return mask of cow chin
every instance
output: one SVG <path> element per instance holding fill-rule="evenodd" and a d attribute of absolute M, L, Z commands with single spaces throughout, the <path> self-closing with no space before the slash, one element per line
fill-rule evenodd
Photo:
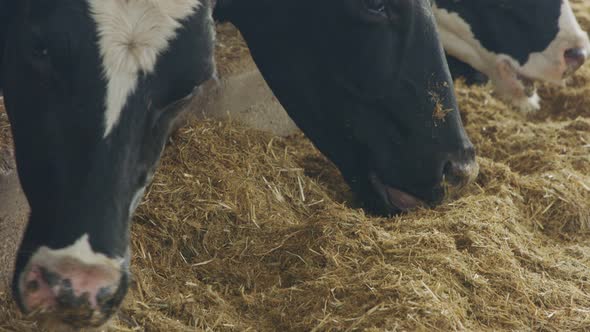
<path fill-rule="evenodd" d="M 511 60 L 506 58 L 501 58 L 496 62 L 495 74 L 489 75 L 495 86 L 495 91 L 500 98 L 516 107 L 519 110 L 526 113 L 536 111 L 540 109 L 540 98 L 536 92 L 535 79 L 523 74 Z"/>
<path fill-rule="evenodd" d="M 36 323 L 40 330 L 45 331 L 75 332 L 79 332 L 81 329 L 80 327 L 76 327 L 63 322 L 50 313 L 35 315 Z M 112 318 L 102 325 L 94 327 L 84 327 L 83 330 L 85 332 L 95 332 L 108 331 L 112 325 Z"/>
<path fill-rule="evenodd" d="M 373 188 L 377 193 L 379 197 L 386 206 L 390 213 L 397 213 L 410 211 L 420 207 L 426 207 L 427 205 L 424 201 L 404 191 L 385 184 L 375 172 L 371 172 L 369 175 L 369 180 Z"/>

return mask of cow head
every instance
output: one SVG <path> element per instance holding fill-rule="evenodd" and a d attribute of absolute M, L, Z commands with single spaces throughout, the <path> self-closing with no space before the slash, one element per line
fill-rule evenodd
<path fill-rule="evenodd" d="M 427 0 L 224 0 L 219 2 L 215 14 L 216 18 L 233 22 L 244 35 L 254 59 L 270 87 L 295 122 L 324 154 L 335 163 L 366 208 L 373 212 L 387 214 L 408 210 L 424 203 L 431 205 L 439 203 L 443 198 L 446 184 L 461 186 L 474 178 L 477 173 L 473 147 L 462 126 L 445 57 L 437 34 L 430 4 Z"/>
<path fill-rule="evenodd" d="M 580 27 L 574 15 L 568 0 L 473 0 L 467 1 L 445 0 L 436 0 L 434 11 L 443 44 L 448 53 L 488 76 L 494 84 L 499 95 L 510 101 L 523 110 L 535 110 L 539 108 L 539 99 L 532 83 L 537 80 L 558 83 L 573 73 L 583 64 L 590 54 L 590 43 L 587 34 Z"/>
<path fill-rule="evenodd" d="M 153 174 L 173 122 L 183 102 L 195 87 L 213 76 L 214 64 L 212 54 L 214 30 L 209 0 L 82 0 L 15 0 L 8 23 L 3 63 L 5 103 L 13 131 L 19 175 L 32 211 L 17 257 L 13 286 L 14 297 L 25 312 L 38 312 L 74 327 L 98 326 L 105 322 L 120 304 L 127 290 L 128 280 L 130 218 Z"/>

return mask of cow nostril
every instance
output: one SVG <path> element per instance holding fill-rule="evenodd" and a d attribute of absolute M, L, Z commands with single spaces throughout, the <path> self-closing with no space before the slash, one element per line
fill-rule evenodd
<path fill-rule="evenodd" d="M 456 164 L 451 161 L 448 161 L 444 166 L 443 170 L 444 180 L 446 184 L 453 186 L 457 186 L 461 185 L 461 182 L 463 182 L 459 169 Z"/>
<path fill-rule="evenodd" d="M 464 163 L 472 164 L 475 163 L 476 157 L 476 155 L 475 146 L 473 146 L 470 142 L 464 149 Z"/>
<path fill-rule="evenodd" d="M 36 292 L 41 288 L 40 283 L 36 280 L 31 280 L 33 281 L 29 281 L 26 286 L 26 291 L 31 292 Z"/>
<path fill-rule="evenodd" d="M 569 70 L 570 75 L 574 71 L 580 68 L 585 62 L 588 56 L 586 49 L 580 48 L 569 48 L 564 53 L 564 58 Z"/>
<path fill-rule="evenodd" d="M 479 172 L 479 165 L 474 160 L 470 159 L 467 161 L 459 162 L 453 161 L 449 161 L 444 165 L 443 170 L 444 179 L 446 184 L 455 187 L 461 188 L 473 181 L 477 176 Z"/>
<path fill-rule="evenodd" d="M 50 271 L 46 268 L 42 267 L 39 267 L 41 280 L 46 283 L 49 287 L 53 287 L 59 283 L 60 281 L 60 276 L 56 273 Z"/>
<path fill-rule="evenodd" d="M 466 183 L 468 178 L 467 173 L 464 168 L 460 165 L 456 163 L 450 161 L 445 164 L 443 171 L 445 183 L 453 187 L 463 187 Z"/>

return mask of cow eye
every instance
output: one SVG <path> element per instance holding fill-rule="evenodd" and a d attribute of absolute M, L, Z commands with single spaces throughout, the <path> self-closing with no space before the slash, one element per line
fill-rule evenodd
<path fill-rule="evenodd" d="M 34 48 L 32 52 L 34 57 L 38 59 L 43 59 L 48 57 L 49 55 L 49 53 L 48 48 L 44 47 L 40 47 L 38 48 Z"/>
<path fill-rule="evenodd" d="M 366 9 L 370 14 L 385 17 L 387 16 L 387 12 L 386 9 L 385 0 L 364 0 L 365 7 Z"/>
<path fill-rule="evenodd" d="M 33 33 L 31 48 L 31 53 L 32 57 L 38 60 L 43 60 L 48 58 L 49 56 L 49 49 L 47 43 L 42 37 L 39 33 Z"/>

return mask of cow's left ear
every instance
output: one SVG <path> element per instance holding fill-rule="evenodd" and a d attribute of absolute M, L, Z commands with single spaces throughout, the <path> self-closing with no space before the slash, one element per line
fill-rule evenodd
<path fill-rule="evenodd" d="M 155 140 L 157 147 L 159 142 L 166 140 L 175 126 L 176 122 L 180 117 L 181 113 L 188 111 L 187 107 L 193 99 L 196 96 L 204 89 L 199 85 L 188 95 L 170 104 L 163 109 L 156 111 L 152 125 L 152 132 L 149 134 L 151 138 Z"/>

